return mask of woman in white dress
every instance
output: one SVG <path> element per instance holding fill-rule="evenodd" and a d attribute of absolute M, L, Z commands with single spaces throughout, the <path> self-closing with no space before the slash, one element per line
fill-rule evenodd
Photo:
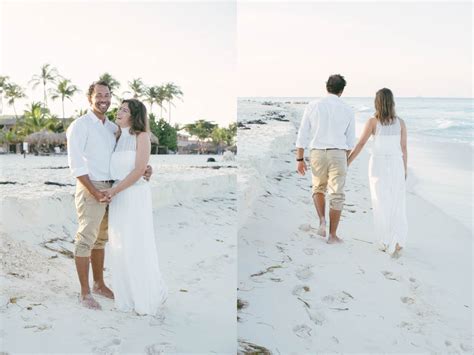
<path fill-rule="evenodd" d="M 160 272 L 153 225 L 151 189 L 148 182 L 142 178 L 150 157 L 150 136 L 146 109 L 143 103 L 135 99 L 124 100 L 118 111 L 116 122 L 121 127 L 121 133 L 111 159 L 110 168 L 111 175 L 115 182 L 113 187 L 105 191 L 111 200 L 109 207 L 109 242 L 110 262 L 116 309 L 123 311 L 134 311 L 139 314 L 155 314 L 162 303 L 167 299 L 167 289 Z"/>
<path fill-rule="evenodd" d="M 373 146 L 369 163 L 369 179 L 375 231 L 381 242 L 381 250 L 386 251 L 397 258 L 401 250 L 406 244 L 407 230 L 405 183 L 407 174 L 407 137 L 406 126 L 403 120 L 396 116 L 395 109 L 395 104 L 392 92 L 388 88 L 383 88 L 376 93 L 375 102 L 375 115 L 368 120 L 358 143 L 348 158 L 348 166 L 357 157 L 369 138 L 373 135 Z"/>

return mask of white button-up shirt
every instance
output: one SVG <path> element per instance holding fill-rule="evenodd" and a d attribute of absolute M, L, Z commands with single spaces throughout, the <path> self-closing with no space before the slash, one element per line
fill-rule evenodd
<path fill-rule="evenodd" d="M 355 146 L 355 117 L 352 108 L 336 95 L 332 94 L 328 94 L 328 96 L 318 101 L 313 101 L 308 104 L 304 112 L 298 133 L 296 144 L 297 148 L 321 149 L 334 148 L 350 150 Z"/>
<path fill-rule="evenodd" d="M 94 181 L 105 181 L 111 179 L 109 167 L 111 158 L 116 142 L 114 133 L 118 130 L 117 125 L 105 118 L 104 124 L 90 109 L 87 114 L 78 118 L 68 127 L 67 132 L 68 161 L 71 172 L 74 177 L 89 175 L 89 178 Z"/>

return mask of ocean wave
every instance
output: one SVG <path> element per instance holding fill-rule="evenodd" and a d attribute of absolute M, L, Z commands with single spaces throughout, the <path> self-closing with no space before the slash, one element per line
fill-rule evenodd
<path fill-rule="evenodd" d="M 437 127 L 436 125 L 436 129 L 446 130 L 449 129 L 459 129 L 463 130 L 464 129 L 468 130 L 472 129 L 472 123 L 470 122 L 460 121 L 456 121 L 449 119 L 440 119 L 436 121 Z"/>
<path fill-rule="evenodd" d="M 368 112 L 366 111 L 372 110 L 372 108 L 364 105 L 362 105 L 360 106 L 354 107 L 355 111 L 358 112 Z"/>

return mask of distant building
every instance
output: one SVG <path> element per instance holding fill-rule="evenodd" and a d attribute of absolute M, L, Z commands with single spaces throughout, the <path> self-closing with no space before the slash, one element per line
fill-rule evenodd
<path fill-rule="evenodd" d="M 215 144 L 209 139 L 201 143 L 197 137 L 189 135 L 188 133 L 178 133 L 177 141 L 178 147 L 178 154 L 216 154 L 217 150 Z"/>
<path fill-rule="evenodd" d="M 9 131 L 13 128 L 17 121 L 17 118 L 13 115 L 0 115 L 0 129 L 2 129 L 4 131 Z"/>

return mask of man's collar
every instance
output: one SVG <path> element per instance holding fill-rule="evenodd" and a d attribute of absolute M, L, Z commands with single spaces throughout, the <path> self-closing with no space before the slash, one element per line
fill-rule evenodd
<path fill-rule="evenodd" d="M 94 112 L 90 107 L 88 110 L 88 115 L 94 123 L 102 123 L 102 121 Z M 104 125 L 108 123 L 106 122 L 110 121 L 108 119 L 106 115 L 105 118 Z"/>

